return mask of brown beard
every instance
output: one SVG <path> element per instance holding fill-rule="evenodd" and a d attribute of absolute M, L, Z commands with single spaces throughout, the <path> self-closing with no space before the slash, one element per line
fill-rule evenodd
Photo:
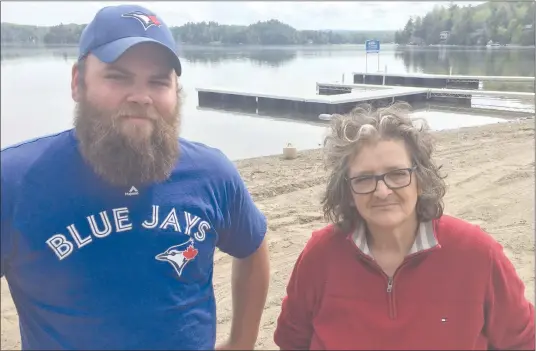
<path fill-rule="evenodd" d="M 124 106 L 118 111 L 110 112 L 99 108 L 85 98 L 77 104 L 74 122 L 76 134 L 79 141 L 81 154 L 97 174 L 112 185 L 121 186 L 143 185 L 148 183 L 161 182 L 168 179 L 180 155 L 178 138 L 180 126 L 180 109 L 181 101 L 179 95 L 176 108 L 170 116 L 160 116 L 153 107 L 147 108 L 137 104 L 129 104 Z M 151 118 L 154 126 L 151 137 L 130 137 L 122 132 L 119 124 L 124 116 L 135 116 Z"/>

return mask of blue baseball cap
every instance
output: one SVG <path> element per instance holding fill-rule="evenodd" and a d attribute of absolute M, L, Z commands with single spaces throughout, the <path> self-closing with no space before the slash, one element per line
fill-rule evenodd
<path fill-rule="evenodd" d="M 181 65 L 177 50 L 177 46 L 169 27 L 155 13 L 141 6 L 135 5 L 107 6 L 98 11 L 94 18 L 84 29 L 81 35 L 79 45 L 79 60 L 91 53 L 104 63 L 113 63 L 127 50 L 135 45 L 146 42 L 156 43 L 169 50 L 172 56 L 174 68 L 177 75 L 181 76 Z"/>

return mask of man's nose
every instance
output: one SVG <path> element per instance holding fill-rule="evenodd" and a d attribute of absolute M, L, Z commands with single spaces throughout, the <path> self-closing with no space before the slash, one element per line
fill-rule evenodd
<path fill-rule="evenodd" d="M 127 99 L 127 101 L 132 103 L 136 103 L 140 105 L 149 105 L 153 104 L 153 100 L 152 99 L 148 88 L 143 86 L 137 85 L 138 86 L 134 86 L 132 90 Z"/>

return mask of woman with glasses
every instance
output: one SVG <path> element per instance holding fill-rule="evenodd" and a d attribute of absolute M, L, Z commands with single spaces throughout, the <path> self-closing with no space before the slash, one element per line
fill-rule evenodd
<path fill-rule="evenodd" d="M 323 213 L 332 223 L 314 232 L 295 264 L 282 305 L 274 339 L 277 345 L 284 350 L 311 349 L 337 350 L 349 349 L 388 350 L 401 349 L 410 350 L 465 349 L 535 350 L 534 306 L 524 297 L 524 285 L 499 243 L 477 226 L 443 213 L 443 199 L 446 187 L 439 169 L 432 159 L 433 141 L 427 129 L 415 127 L 404 112 L 406 105 L 397 104 L 374 112 L 366 106 L 356 109 L 346 116 L 334 116 L 330 134 L 324 144 L 326 161 L 330 172 L 323 201 Z"/>

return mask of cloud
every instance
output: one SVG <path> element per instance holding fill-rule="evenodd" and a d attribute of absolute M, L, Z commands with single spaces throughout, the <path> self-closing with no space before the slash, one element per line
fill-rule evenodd
<path fill-rule="evenodd" d="M 273 2 L 250 1 L 218 2 L 164 2 L 160 1 L 142 2 L 108 2 L 104 1 L 48 2 L 1 2 L 1 22 L 51 26 L 61 23 L 88 23 L 99 9 L 105 6 L 123 3 L 136 3 L 149 8 L 157 13 L 171 26 L 178 26 L 188 22 L 213 21 L 224 24 L 235 24 L 246 25 L 264 20 L 277 19 L 299 29 L 340 29 L 363 30 L 394 30 L 402 28 L 410 16 L 423 15 L 438 5 L 448 6 L 449 2 L 431 1 L 433 2 L 371 1 L 366 2 L 348 1 Z M 461 6 L 476 5 L 483 1 L 454 2 Z"/>

